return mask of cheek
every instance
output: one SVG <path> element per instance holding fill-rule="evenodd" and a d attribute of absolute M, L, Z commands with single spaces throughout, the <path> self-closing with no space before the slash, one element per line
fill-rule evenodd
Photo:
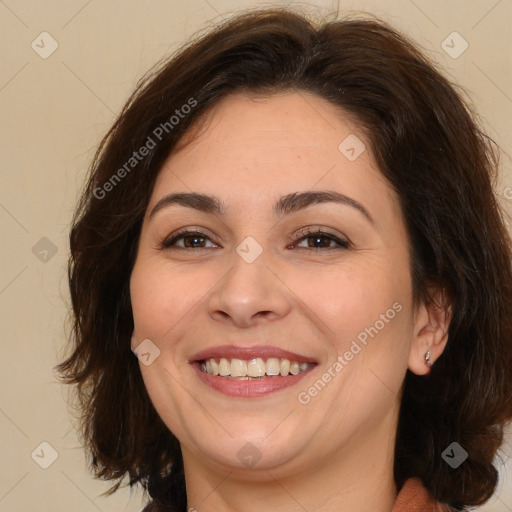
<path fill-rule="evenodd" d="M 173 310 L 175 305 L 172 302 L 173 298 L 173 294 L 167 292 L 170 288 L 167 284 L 164 276 L 161 276 L 161 272 L 157 271 L 154 266 L 140 258 L 136 262 L 130 280 L 130 289 L 132 309 L 135 329 L 135 337 L 140 340 L 143 338 L 149 338 L 153 340 L 158 338 L 158 331 L 161 326 L 165 313 Z"/>
<path fill-rule="evenodd" d="M 394 395 L 388 391 L 398 392 L 406 369 L 409 348 L 410 283 L 406 272 L 398 271 L 405 266 L 399 266 L 393 271 L 393 266 L 369 257 L 364 265 L 347 266 L 316 281 L 313 289 L 308 289 L 303 282 L 302 295 L 309 298 L 311 307 L 329 329 L 326 336 L 330 343 L 330 368 L 338 360 L 341 370 L 332 389 L 332 400 L 345 405 L 350 402 L 351 413 L 355 419 L 365 408 L 369 411 L 375 408 L 374 397 L 380 397 L 384 405 Z M 352 403 L 350 397 L 355 392 L 360 398 L 359 404 Z"/>
<path fill-rule="evenodd" d="M 135 334 L 137 339 L 149 338 L 156 341 L 172 336 L 171 331 L 183 320 L 199 306 L 208 288 L 208 281 L 202 273 L 196 270 L 189 273 L 185 273 L 165 262 L 148 259 L 135 263 L 130 282 L 131 302 L 135 328 Z"/>
<path fill-rule="evenodd" d="M 326 272 L 315 270 L 308 274 L 303 272 L 297 273 L 293 279 L 293 289 L 302 302 L 314 313 L 316 323 L 325 328 L 325 333 L 337 352 L 345 351 L 352 341 L 359 336 L 364 340 L 366 330 L 374 326 L 377 321 L 377 331 L 388 331 L 399 315 L 393 305 L 402 301 L 407 288 L 401 281 L 381 264 L 372 260 L 372 262 L 352 264 L 345 263 Z M 366 338 L 372 339 L 367 333 Z"/>

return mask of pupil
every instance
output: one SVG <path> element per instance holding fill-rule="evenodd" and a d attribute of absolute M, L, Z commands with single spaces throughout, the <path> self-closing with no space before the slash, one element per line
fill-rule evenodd
<path fill-rule="evenodd" d="M 201 237 L 197 236 L 190 236 L 186 238 L 186 243 L 184 244 L 188 247 L 191 247 L 193 244 L 194 248 L 196 246 L 194 244 L 198 242 L 198 240 L 201 240 Z"/>
<path fill-rule="evenodd" d="M 314 242 L 315 242 L 321 241 L 320 242 L 319 246 L 314 243 L 313 244 L 314 247 L 324 246 L 326 245 L 322 243 L 322 241 L 324 237 L 320 236 L 315 236 L 317 237 L 313 237 Z"/>

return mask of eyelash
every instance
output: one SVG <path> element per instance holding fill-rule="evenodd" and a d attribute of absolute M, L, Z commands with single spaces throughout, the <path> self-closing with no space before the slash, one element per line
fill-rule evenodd
<path fill-rule="evenodd" d="M 310 228 L 304 228 L 298 233 L 298 237 L 294 238 L 294 244 L 299 243 L 308 238 L 316 236 L 318 238 L 327 238 L 339 244 L 339 247 L 309 247 L 307 248 L 301 247 L 296 250 L 316 251 L 321 250 L 349 249 L 351 245 L 349 241 L 341 239 L 335 235 L 319 228 L 312 229 Z M 178 247 L 172 247 L 179 239 L 184 239 L 188 236 L 193 236 L 210 240 L 209 237 L 199 231 L 184 229 L 171 237 L 163 241 L 161 245 L 162 249 L 185 250 L 189 250 L 193 249 L 198 250 L 206 250 L 209 248 L 203 247 L 194 248 Z"/>

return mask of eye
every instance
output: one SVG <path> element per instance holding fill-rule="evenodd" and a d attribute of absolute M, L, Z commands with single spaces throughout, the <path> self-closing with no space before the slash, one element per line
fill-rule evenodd
<path fill-rule="evenodd" d="M 294 239 L 295 242 L 293 246 L 301 250 L 318 250 L 325 249 L 329 250 L 342 249 L 348 249 L 351 243 L 342 239 L 336 235 L 318 228 L 305 228 L 298 233 L 298 237 Z M 213 247 L 219 247 L 211 241 L 208 235 L 196 230 L 184 229 L 164 240 L 161 245 L 163 249 L 178 249 L 182 250 L 193 249 L 207 249 L 206 243 L 210 241 Z M 306 247 L 299 245 L 304 241 L 310 241 Z M 338 246 L 331 246 L 333 241 Z"/>
<path fill-rule="evenodd" d="M 207 235 L 199 231 L 184 229 L 168 238 L 162 242 L 162 248 L 165 249 L 173 248 L 180 249 L 206 249 L 203 241 L 211 241 Z M 176 243 L 183 241 L 182 245 Z"/>
<path fill-rule="evenodd" d="M 299 237 L 295 239 L 294 247 L 297 247 L 301 249 L 311 250 L 328 249 L 326 250 L 343 249 L 348 249 L 351 243 L 338 237 L 338 236 L 318 228 L 311 229 L 305 228 L 298 233 Z M 301 246 L 296 242 L 302 243 L 302 241 L 309 241 L 307 247 Z M 329 245 L 333 242 L 338 245 L 338 247 Z"/>

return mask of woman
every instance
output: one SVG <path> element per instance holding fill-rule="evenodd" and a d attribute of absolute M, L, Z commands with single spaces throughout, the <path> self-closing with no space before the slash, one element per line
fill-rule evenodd
<path fill-rule="evenodd" d="M 152 498 L 144 511 L 252 509 L 397 512 L 457 510 L 484 503 L 497 487 L 497 472 L 492 463 L 512 414 L 511 245 L 492 186 L 498 168 L 492 142 L 481 132 L 460 95 L 405 38 L 383 23 L 365 20 L 339 21 L 318 27 L 301 16 L 282 9 L 241 14 L 186 46 L 139 85 L 99 148 L 72 227 L 69 278 L 74 316 L 74 352 L 58 368 L 68 383 L 76 383 L 82 412 L 82 432 L 96 477 L 120 480 L 128 473 L 131 485 L 140 482 Z"/>

